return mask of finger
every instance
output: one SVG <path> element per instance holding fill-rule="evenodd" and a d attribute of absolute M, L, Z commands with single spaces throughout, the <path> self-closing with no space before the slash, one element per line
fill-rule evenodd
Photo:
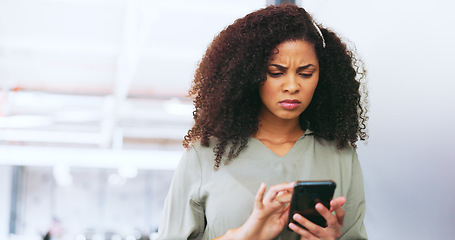
<path fill-rule="evenodd" d="M 298 214 L 293 214 L 293 219 L 304 227 L 307 229 L 305 229 L 300 227 L 293 223 L 290 223 L 289 226 L 292 230 L 302 236 L 307 238 L 308 239 L 314 238 L 316 236 L 320 235 L 323 230 L 321 227 L 313 223 L 302 216 Z"/>
<path fill-rule="evenodd" d="M 284 209 L 282 215 L 281 214 L 281 219 L 286 222 L 287 220 L 288 222 L 289 217 L 289 213 L 290 205 L 288 204 Z"/>
<path fill-rule="evenodd" d="M 278 196 L 274 199 L 282 203 L 288 203 L 290 202 L 292 197 L 292 193 L 287 192 L 285 193 L 280 195 L 279 193 Z"/>
<path fill-rule="evenodd" d="M 337 197 L 339 198 L 333 199 L 330 203 L 331 207 L 330 210 L 331 212 L 335 211 L 334 207 L 336 206 L 338 207 L 342 207 L 346 202 L 346 198 L 344 197 Z"/>
<path fill-rule="evenodd" d="M 343 208 L 341 207 L 345 204 L 346 200 L 344 197 L 341 197 L 331 201 L 331 208 L 335 213 L 335 215 L 339 224 L 342 226 L 344 222 L 345 212 Z"/>
<path fill-rule="evenodd" d="M 312 234 L 308 231 L 300 227 L 293 223 L 290 223 L 289 226 L 290 229 L 298 234 L 302 236 L 302 239 L 310 239 L 312 236 Z"/>
<path fill-rule="evenodd" d="M 294 214 L 293 217 L 294 220 L 299 223 L 304 227 L 306 228 L 308 232 L 312 233 L 314 235 L 318 236 L 321 232 L 324 229 L 318 225 L 317 225 L 299 214 Z"/>
<path fill-rule="evenodd" d="M 294 184 L 292 183 L 282 183 L 285 184 L 286 188 L 286 190 L 280 191 L 277 195 L 277 197 L 282 197 L 280 196 L 285 195 L 285 198 L 287 198 L 290 193 L 292 196 L 293 188 Z"/>
<path fill-rule="evenodd" d="M 255 197 L 255 207 L 260 208 L 262 208 L 263 204 L 263 199 L 266 189 L 266 184 L 262 182 L 259 188 Z"/>
<path fill-rule="evenodd" d="M 322 216 L 326 219 L 327 225 L 329 227 L 335 226 L 338 225 L 338 221 L 337 217 L 332 214 L 331 213 L 322 203 L 317 203 L 315 207 L 315 208 L 319 213 Z"/>
<path fill-rule="evenodd" d="M 272 186 L 266 194 L 264 198 L 264 202 L 273 202 L 278 194 L 279 193 L 284 191 L 288 191 L 293 188 L 293 185 L 291 185 L 288 183 L 282 183 L 284 184 L 280 184 Z"/>

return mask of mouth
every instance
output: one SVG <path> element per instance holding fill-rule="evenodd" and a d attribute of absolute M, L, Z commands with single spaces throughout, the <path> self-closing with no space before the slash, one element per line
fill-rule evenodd
<path fill-rule="evenodd" d="M 298 108 L 300 106 L 301 102 L 297 100 L 293 99 L 288 99 L 284 100 L 280 102 L 279 103 L 281 107 L 288 110 L 292 110 Z"/>

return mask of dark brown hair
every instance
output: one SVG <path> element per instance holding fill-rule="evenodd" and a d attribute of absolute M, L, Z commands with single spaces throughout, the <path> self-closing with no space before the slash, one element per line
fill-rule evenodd
<path fill-rule="evenodd" d="M 302 8 L 292 5 L 268 6 L 237 20 L 217 35 L 207 50 L 198 66 L 189 96 L 193 97 L 195 109 L 193 115 L 195 123 L 184 138 L 183 145 L 187 148 L 195 141 L 200 140 L 202 145 L 209 147 L 211 139 L 216 142 L 214 149 L 215 168 L 218 168 L 229 144 L 230 148 L 227 154 L 227 160 L 234 158 L 247 146 L 248 138 L 258 130 L 258 116 L 262 103 L 259 96 L 259 88 L 266 79 L 267 63 L 274 48 L 282 42 L 302 39 L 314 44 L 319 62 L 320 68 L 319 82 L 310 105 L 299 117 L 302 130 L 310 129 L 318 136 L 331 140 L 336 140 L 339 149 L 349 144 L 355 148 L 357 139 L 365 140 L 367 136 L 366 132 L 366 90 L 361 87 L 360 80 L 364 78 L 365 72 L 361 63 L 333 31 L 319 26 L 326 44 L 324 49 L 321 37 L 313 23 L 311 16 Z M 361 97 L 362 90 L 365 94 Z"/>

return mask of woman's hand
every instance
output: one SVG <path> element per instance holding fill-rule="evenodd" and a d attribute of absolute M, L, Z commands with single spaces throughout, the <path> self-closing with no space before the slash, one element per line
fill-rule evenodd
<path fill-rule="evenodd" d="M 323 228 L 311 222 L 297 213 L 292 218 L 306 228 L 307 230 L 300 227 L 290 222 L 289 226 L 293 231 L 301 235 L 301 239 L 324 239 L 330 240 L 335 239 L 341 236 L 341 228 L 343 223 L 345 212 L 342 208 L 346 201 L 346 198 L 342 197 L 337 198 L 332 200 L 330 204 L 330 211 L 321 203 L 316 204 L 316 210 L 326 219 L 327 223 L 327 227 Z M 334 215 L 330 212 L 335 212 L 335 215 Z"/>
<path fill-rule="evenodd" d="M 225 239 L 240 239 L 263 240 L 272 239 L 278 235 L 281 232 L 288 222 L 289 210 L 288 206 L 291 199 L 294 183 L 285 183 L 272 186 L 265 195 L 266 185 L 262 183 L 256 195 L 253 212 L 245 223 L 239 228 L 230 231 L 226 236 L 231 236 Z"/>

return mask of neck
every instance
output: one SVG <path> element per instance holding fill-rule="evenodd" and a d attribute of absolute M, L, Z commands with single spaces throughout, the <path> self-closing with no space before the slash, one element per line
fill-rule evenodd
<path fill-rule="evenodd" d="M 287 119 L 269 118 L 262 115 L 259 118 L 259 126 L 257 132 L 252 136 L 260 140 L 262 139 L 279 141 L 283 141 L 296 140 L 305 132 L 301 129 L 298 117 L 295 119 Z"/>

